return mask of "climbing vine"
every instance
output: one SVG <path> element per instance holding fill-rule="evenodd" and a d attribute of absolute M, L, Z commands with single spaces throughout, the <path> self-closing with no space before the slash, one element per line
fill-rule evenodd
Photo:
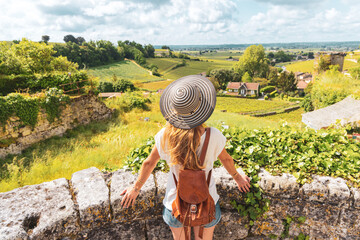
<path fill-rule="evenodd" d="M 44 108 L 47 114 L 47 118 L 50 123 L 52 123 L 55 119 L 60 117 L 61 111 L 60 107 L 65 105 L 70 102 L 70 100 L 69 96 L 65 95 L 63 95 L 63 91 L 56 88 L 50 88 L 49 90 L 45 92 L 45 97 L 46 98 L 42 99 L 41 104 L 42 108 Z"/>
<path fill-rule="evenodd" d="M 69 103 L 69 97 L 63 94 L 62 90 L 55 88 L 51 88 L 43 93 L 37 96 L 32 96 L 24 94 L 14 93 L 9 94 L 5 97 L 0 97 L 0 123 L 3 127 L 5 125 L 7 120 L 12 116 L 17 116 L 24 125 L 29 125 L 33 127 L 35 126 L 38 120 L 38 114 L 41 108 L 45 109 L 49 122 L 53 122 L 55 118 L 59 118 L 61 113 L 60 106 L 64 106 L 65 104 Z"/>

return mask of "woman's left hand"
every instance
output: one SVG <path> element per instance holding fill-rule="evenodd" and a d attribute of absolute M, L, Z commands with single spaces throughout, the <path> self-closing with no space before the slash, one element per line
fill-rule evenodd
<path fill-rule="evenodd" d="M 131 205 L 134 206 L 135 202 L 136 199 L 139 193 L 139 191 L 136 191 L 134 187 L 130 187 L 126 189 L 120 194 L 122 195 L 126 194 L 125 195 L 122 200 L 121 203 L 122 208 L 127 208 Z"/>

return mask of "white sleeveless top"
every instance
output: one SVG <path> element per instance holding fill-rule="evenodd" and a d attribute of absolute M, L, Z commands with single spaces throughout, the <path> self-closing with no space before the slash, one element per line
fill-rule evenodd
<path fill-rule="evenodd" d="M 170 170 L 168 174 L 168 179 L 167 183 L 165 196 L 163 200 L 163 204 L 167 209 L 172 210 L 172 204 L 176 197 L 176 186 L 173 177 L 173 172 L 178 180 L 178 173 L 179 175 L 180 165 L 171 165 L 171 160 L 170 156 L 167 152 L 166 147 L 167 147 L 165 143 L 165 149 L 162 149 L 161 142 L 165 129 L 166 128 L 162 128 L 155 136 L 155 144 L 161 159 L 166 160 L 167 164 L 170 166 Z M 217 158 L 224 148 L 226 143 L 226 138 L 218 129 L 211 127 L 211 132 L 207 151 L 206 156 L 204 161 L 206 166 L 204 170 L 207 178 L 209 171 L 213 168 L 213 164 Z M 216 204 L 220 196 L 217 193 L 214 178 L 212 173 L 209 188 L 209 192 L 213 199 Z M 197 150 L 198 157 L 200 153 L 205 139 L 206 132 L 201 137 L 200 145 Z"/>

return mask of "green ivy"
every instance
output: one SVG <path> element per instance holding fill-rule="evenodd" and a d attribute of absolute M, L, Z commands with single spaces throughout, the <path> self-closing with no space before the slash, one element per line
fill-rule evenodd
<path fill-rule="evenodd" d="M 138 147 L 132 150 L 127 157 L 127 159 L 124 166 L 124 169 L 132 170 L 132 171 L 137 173 L 140 169 L 142 164 L 146 158 L 147 158 L 155 144 L 155 141 L 153 137 L 150 137 L 142 144 Z M 169 168 L 165 160 L 160 160 L 157 164 L 154 170 L 154 172 L 159 171 L 168 172 Z"/>
<path fill-rule="evenodd" d="M 61 106 L 64 106 L 70 102 L 70 100 L 69 96 L 65 95 L 63 95 L 63 91 L 56 88 L 50 88 L 49 90 L 45 92 L 45 98 L 41 101 L 41 105 L 43 109 L 45 109 L 47 116 L 48 121 L 51 123 L 55 120 L 55 118 L 59 119 L 61 112 Z"/>
<path fill-rule="evenodd" d="M 24 95 L 17 93 L 12 93 L 4 97 L 0 97 L 0 124 L 4 126 L 9 118 L 13 115 L 18 116 L 23 125 L 29 125 L 33 127 L 35 126 L 38 120 L 38 115 L 41 106 L 46 111 L 49 122 L 53 122 L 55 118 L 59 118 L 61 111 L 61 107 L 70 102 L 69 96 L 63 95 L 63 91 L 56 88 L 52 88 L 45 92 L 44 97 L 32 97 Z"/>
<path fill-rule="evenodd" d="M 16 93 L 12 93 L 5 97 L 5 99 L 7 102 L 9 107 L 9 111 L 19 117 L 20 120 L 23 124 L 32 126 L 33 128 L 36 124 L 38 119 L 39 107 L 39 103 L 38 99 L 35 98 L 25 97 L 23 95 Z"/>

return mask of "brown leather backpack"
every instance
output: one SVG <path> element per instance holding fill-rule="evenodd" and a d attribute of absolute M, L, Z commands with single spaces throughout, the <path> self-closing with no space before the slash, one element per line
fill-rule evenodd
<path fill-rule="evenodd" d="M 188 233 L 192 226 L 200 226 L 199 236 L 202 240 L 203 232 L 203 226 L 209 223 L 215 219 L 215 203 L 209 192 L 209 185 L 211 177 L 211 169 L 206 180 L 206 175 L 204 170 L 196 170 L 184 169 L 179 171 L 179 178 L 177 182 L 175 175 L 173 173 L 174 180 L 177 187 L 177 193 L 176 198 L 172 204 L 172 215 L 178 219 L 183 224 L 185 231 L 185 238 L 188 239 Z M 204 162 L 209 141 L 210 135 L 210 128 L 206 128 L 206 136 L 199 160 L 199 164 L 202 166 Z"/>

